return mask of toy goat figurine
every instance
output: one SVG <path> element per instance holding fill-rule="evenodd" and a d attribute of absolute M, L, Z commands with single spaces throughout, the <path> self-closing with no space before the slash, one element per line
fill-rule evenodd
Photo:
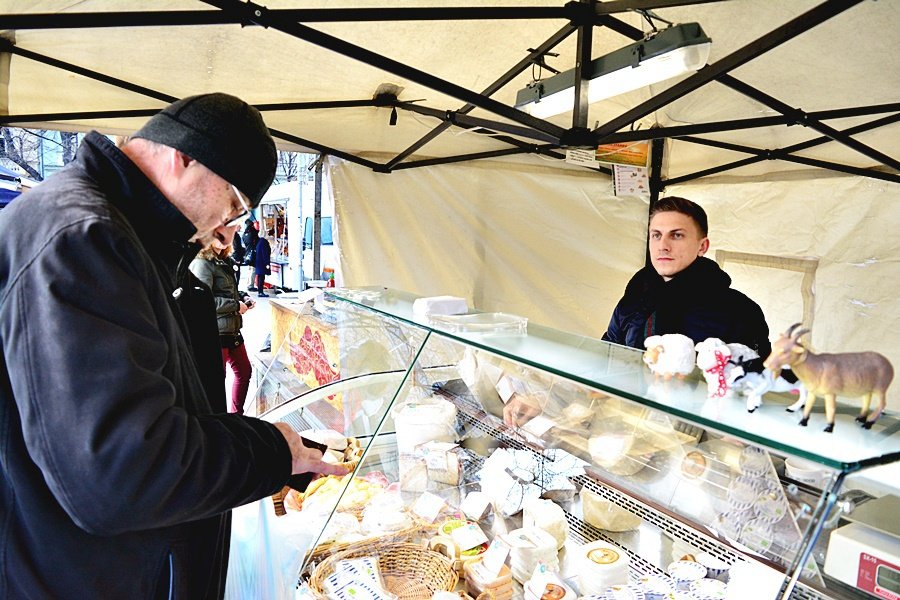
<path fill-rule="evenodd" d="M 824 397 L 827 423 L 826 432 L 833 432 L 837 395 L 852 397 L 862 397 L 862 409 L 856 420 L 867 430 L 880 418 L 886 404 L 886 392 L 893 378 L 894 373 L 892 365 L 883 355 L 873 352 L 842 353 L 836 354 L 814 354 L 800 342 L 800 337 L 809 331 L 798 323 L 793 325 L 774 343 L 772 352 L 765 362 L 765 367 L 777 374 L 784 367 L 790 367 L 805 386 L 808 394 L 800 424 L 806 427 L 815 398 L 820 395 Z M 878 403 L 876 409 L 870 413 L 870 405 L 873 395 Z"/>

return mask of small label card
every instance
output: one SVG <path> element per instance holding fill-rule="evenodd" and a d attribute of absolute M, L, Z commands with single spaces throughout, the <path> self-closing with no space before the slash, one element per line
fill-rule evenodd
<path fill-rule="evenodd" d="M 440 497 L 425 491 L 416 501 L 412 508 L 413 512 L 430 523 L 434 521 L 446 503 Z"/>
<path fill-rule="evenodd" d="M 556 426 L 556 422 L 542 415 L 538 415 L 522 426 L 524 430 L 539 438 L 543 436 L 548 431 L 553 427 Z"/>
<path fill-rule="evenodd" d="M 431 469 L 448 470 L 448 453 L 452 450 L 457 447 L 457 444 L 449 442 L 436 442 L 432 441 L 417 447 L 417 451 L 423 455 L 426 462 L 427 467 Z"/>
<path fill-rule="evenodd" d="M 484 492 L 474 491 L 467 494 L 460 507 L 463 513 L 469 518 L 477 521 L 482 519 L 487 516 L 490 503 L 490 499 Z"/>
<path fill-rule="evenodd" d="M 484 554 L 480 564 L 482 574 L 486 575 L 485 580 L 492 581 L 497 579 L 510 551 L 510 545 L 499 539 L 495 539 Z"/>
<path fill-rule="evenodd" d="M 450 533 L 453 540 L 462 551 L 468 550 L 483 544 L 489 540 L 478 525 L 474 523 L 469 523 L 466 525 L 455 529 Z"/>

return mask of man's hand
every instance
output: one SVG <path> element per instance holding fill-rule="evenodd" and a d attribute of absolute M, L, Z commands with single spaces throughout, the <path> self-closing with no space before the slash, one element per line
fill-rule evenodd
<path fill-rule="evenodd" d="M 349 472 L 345 466 L 326 463 L 322 461 L 322 452 L 316 449 L 306 447 L 303 443 L 301 438 L 288 424 L 276 421 L 275 426 L 282 433 L 290 448 L 292 456 L 292 474 L 309 473 L 317 473 L 327 475 L 344 475 Z"/>
<path fill-rule="evenodd" d="M 503 419 L 505 424 L 512 427 L 518 427 L 523 425 L 541 413 L 542 411 L 536 399 L 528 395 L 515 393 L 504 406 L 503 415 Z"/>

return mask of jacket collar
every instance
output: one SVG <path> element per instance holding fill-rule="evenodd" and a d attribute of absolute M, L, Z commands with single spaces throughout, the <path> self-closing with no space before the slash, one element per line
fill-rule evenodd
<path fill-rule="evenodd" d="M 172 204 L 163 195 L 130 159 L 106 137 L 92 131 L 87 135 L 79 148 L 76 160 L 90 177 L 98 181 L 108 193 L 109 201 L 126 216 L 141 239 L 153 246 L 173 244 L 187 250 L 196 245 L 187 241 L 197 232 L 195 226 Z"/>

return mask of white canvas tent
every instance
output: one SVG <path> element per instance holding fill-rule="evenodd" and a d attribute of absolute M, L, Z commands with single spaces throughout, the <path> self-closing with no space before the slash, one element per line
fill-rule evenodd
<path fill-rule="evenodd" d="M 563 71 L 575 65 L 578 25 L 592 30 L 592 57 L 622 46 L 650 30 L 649 21 L 631 8 L 653 9 L 654 23 L 698 21 L 713 41 L 709 66 L 699 72 L 591 105 L 578 123 L 590 129 L 589 142 L 653 136 L 667 141 L 655 191 L 695 199 L 710 212 L 712 250 L 809 259 L 816 269 L 806 297 L 816 347 L 829 350 L 878 350 L 900 365 L 900 304 L 896 283 L 900 277 L 900 192 L 897 157 L 900 107 L 900 58 L 894 50 L 900 29 L 900 3 L 868 0 L 729 0 L 617 0 L 578 6 L 554 0 L 472 2 L 332 0 L 271 2 L 264 8 L 235 0 L 154 2 L 113 1 L 5 0 L 0 8 L 0 123 L 127 134 L 172 99 L 206 91 L 231 92 L 260 107 L 282 148 L 325 152 L 335 205 L 344 285 L 388 285 L 418 293 L 463 295 L 480 309 L 512 311 L 544 324 L 599 337 L 629 276 L 644 263 L 648 199 L 614 197 L 608 173 L 567 165 L 560 157 L 572 138 L 572 112 L 539 123 L 512 108 L 516 94 L 538 71 L 529 61 L 545 55 L 546 63 Z M 774 266 L 757 266 L 725 262 L 738 287 L 762 304 L 774 334 L 804 316 L 804 274 Z M 900 406 L 896 390 L 889 404 Z"/>

